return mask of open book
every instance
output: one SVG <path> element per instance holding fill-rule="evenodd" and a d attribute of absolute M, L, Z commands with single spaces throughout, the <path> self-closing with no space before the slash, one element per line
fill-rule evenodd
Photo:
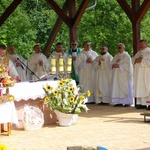
<path fill-rule="evenodd" d="M 40 79 L 38 79 L 34 82 L 40 81 L 53 80 L 55 80 L 53 79 L 57 76 L 54 74 L 52 74 L 48 73 L 40 77 Z"/>

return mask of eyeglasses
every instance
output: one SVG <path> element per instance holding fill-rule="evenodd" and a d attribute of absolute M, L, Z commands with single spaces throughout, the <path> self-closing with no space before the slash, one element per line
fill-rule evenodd
<path fill-rule="evenodd" d="M 118 49 L 121 49 L 123 47 L 118 47 Z"/>
<path fill-rule="evenodd" d="M 76 44 L 71 44 L 74 45 L 78 45 Z"/>

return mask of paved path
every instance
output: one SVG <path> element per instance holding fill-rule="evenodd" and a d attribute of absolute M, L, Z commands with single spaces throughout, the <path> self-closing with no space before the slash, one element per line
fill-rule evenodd
<path fill-rule="evenodd" d="M 109 106 L 101 106 L 92 104 L 87 106 L 91 109 L 88 113 L 84 113 L 80 114 L 78 120 L 77 124 L 69 127 L 61 127 L 56 124 L 52 125 L 44 126 L 41 130 L 33 131 L 16 130 L 12 130 L 12 134 L 9 136 L 0 135 L 0 143 L 6 144 L 8 146 L 8 150 L 13 150 L 13 148 L 17 148 L 17 150 L 67 150 L 67 146 L 91 146 L 93 147 L 102 146 L 110 150 L 150 150 L 150 122 L 145 123 L 143 117 L 139 113 L 146 112 L 150 112 L 150 111 L 146 110 L 138 110 L 133 107 L 115 107 L 111 105 Z"/>

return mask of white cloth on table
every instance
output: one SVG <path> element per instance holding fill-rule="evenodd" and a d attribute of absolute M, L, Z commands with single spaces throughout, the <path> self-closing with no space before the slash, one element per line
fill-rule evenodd
<path fill-rule="evenodd" d="M 45 81 L 31 82 L 21 82 L 17 83 L 12 87 L 9 88 L 9 93 L 15 97 L 15 101 L 19 101 L 21 100 L 28 101 L 29 99 L 36 100 L 37 98 L 41 98 L 42 99 L 46 96 L 45 92 L 43 88 L 48 84 L 52 86 L 54 90 L 55 89 L 58 87 L 58 81 L 47 81 L 49 80 Z M 76 84 L 74 80 L 72 82 L 74 86 L 75 88 L 76 86 Z"/>
<path fill-rule="evenodd" d="M 0 104 L 0 125 L 2 123 L 6 123 L 10 122 L 11 123 L 18 124 L 18 119 L 15 107 L 14 102 L 3 102 L 1 103 Z"/>

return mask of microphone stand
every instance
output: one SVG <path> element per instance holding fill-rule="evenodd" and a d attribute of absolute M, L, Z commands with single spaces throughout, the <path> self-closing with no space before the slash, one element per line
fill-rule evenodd
<path fill-rule="evenodd" d="M 41 78 L 37 76 L 25 63 L 24 65 L 24 61 L 23 63 L 18 57 L 17 60 L 27 68 L 30 72 L 30 73 L 38 78 L 39 81 L 40 79 Z"/>

